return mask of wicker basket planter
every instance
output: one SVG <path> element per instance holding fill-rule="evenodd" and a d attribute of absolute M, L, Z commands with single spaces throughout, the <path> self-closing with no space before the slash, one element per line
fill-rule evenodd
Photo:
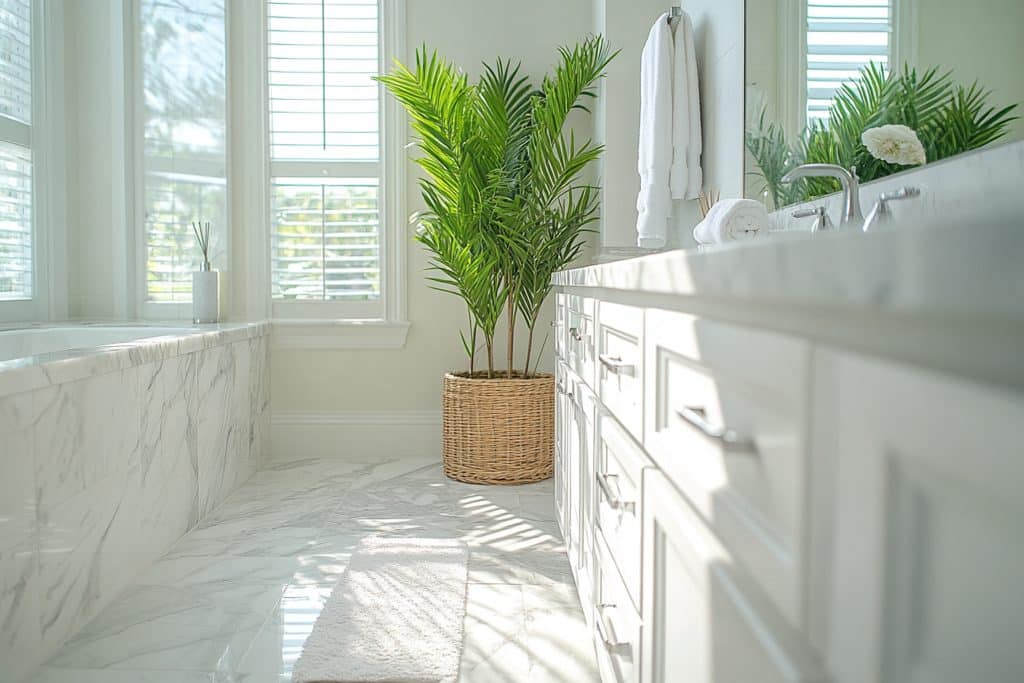
<path fill-rule="evenodd" d="M 485 373 L 447 373 L 443 383 L 443 436 L 442 451 L 444 472 L 449 477 L 463 482 L 486 484 L 521 484 L 543 480 L 552 476 L 554 441 L 554 376 L 542 373 L 529 378 L 487 379 Z"/>

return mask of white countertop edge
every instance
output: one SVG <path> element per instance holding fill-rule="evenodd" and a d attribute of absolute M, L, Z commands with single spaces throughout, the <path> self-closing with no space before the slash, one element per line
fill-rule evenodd
<path fill-rule="evenodd" d="M 819 308 L 858 309 L 880 314 L 962 316 L 1024 322 L 1024 219 L 1011 224 L 893 229 L 876 233 L 775 233 L 760 239 L 696 250 L 667 251 L 624 260 L 561 271 L 551 281 L 558 287 L 601 288 L 725 301 Z"/>

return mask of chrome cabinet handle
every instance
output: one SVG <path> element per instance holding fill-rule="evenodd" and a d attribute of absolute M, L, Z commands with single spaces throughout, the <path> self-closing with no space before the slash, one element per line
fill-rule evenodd
<path fill-rule="evenodd" d="M 598 472 L 596 476 L 596 480 L 599 487 L 610 505 L 614 509 L 622 509 L 631 513 L 635 513 L 635 502 L 631 501 L 623 501 L 611 487 L 610 480 L 615 478 L 619 475 Z"/>
<path fill-rule="evenodd" d="M 714 425 L 707 421 L 705 408 L 699 407 L 685 407 L 676 411 L 677 415 L 692 427 L 709 439 L 717 442 L 729 450 L 746 451 L 757 454 L 757 448 L 753 440 L 742 437 L 734 430 L 723 425 Z"/>
<path fill-rule="evenodd" d="M 607 627 L 605 623 L 604 610 L 610 608 L 615 608 L 615 604 L 605 603 L 596 605 L 597 616 L 595 623 L 599 637 L 606 647 L 610 649 L 615 649 L 627 643 L 614 640 L 607 635 Z"/>
<path fill-rule="evenodd" d="M 621 357 L 608 354 L 600 354 L 598 358 L 600 362 L 607 370 L 616 374 L 634 376 L 635 367 L 633 364 L 625 363 Z"/>
<path fill-rule="evenodd" d="M 560 382 L 556 384 L 556 388 L 557 392 L 571 398 L 573 395 L 572 389 L 566 389 L 566 385 Z"/>
<path fill-rule="evenodd" d="M 578 342 L 582 341 L 582 337 L 577 327 L 570 327 L 569 330 L 570 337 L 575 341 Z"/>

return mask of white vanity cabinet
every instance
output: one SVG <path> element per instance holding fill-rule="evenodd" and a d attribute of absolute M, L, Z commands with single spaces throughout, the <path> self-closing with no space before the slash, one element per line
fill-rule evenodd
<path fill-rule="evenodd" d="M 746 324 L 689 310 L 691 299 L 561 282 L 556 317 L 564 327 L 559 347 L 556 487 L 560 520 L 583 605 L 591 624 L 602 683 L 696 683 L 799 682 L 872 683 L 1024 680 L 1024 494 L 1024 394 L 873 356 L 858 355 L 819 340 L 811 326 L 805 334 L 766 329 L 764 316 Z"/>

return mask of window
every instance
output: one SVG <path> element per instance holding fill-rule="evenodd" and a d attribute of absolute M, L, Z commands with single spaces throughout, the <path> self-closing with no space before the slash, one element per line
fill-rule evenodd
<path fill-rule="evenodd" d="M 860 69 L 872 61 L 887 68 L 891 60 L 892 9 L 890 0 L 807 0 L 806 52 L 806 124 L 825 119 L 836 91 L 843 83 L 856 78 Z"/>
<path fill-rule="evenodd" d="M 143 217 L 144 311 L 169 317 L 187 317 L 191 298 L 191 273 L 200 266 L 201 259 L 191 228 L 192 221 L 209 221 L 213 229 L 212 258 L 215 267 L 224 268 L 227 236 L 226 129 L 226 20 L 224 0 L 139 0 L 139 59 L 141 66 L 142 207 Z M 182 304 L 182 310 L 169 312 L 167 304 Z"/>
<path fill-rule="evenodd" d="M 381 130 L 382 88 L 371 78 L 379 73 L 382 64 L 381 9 L 378 0 L 269 0 L 267 17 L 270 162 L 270 288 L 276 316 L 317 317 L 311 311 L 329 302 L 337 318 L 385 318 L 382 272 L 384 268 L 383 172 Z"/>
<path fill-rule="evenodd" d="M 0 302 L 32 300 L 34 293 L 33 213 L 32 209 L 33 181 L 31 140 L 32 108 L 32 9 L 30 0 L 8 0 L 0 8 Z"/>

